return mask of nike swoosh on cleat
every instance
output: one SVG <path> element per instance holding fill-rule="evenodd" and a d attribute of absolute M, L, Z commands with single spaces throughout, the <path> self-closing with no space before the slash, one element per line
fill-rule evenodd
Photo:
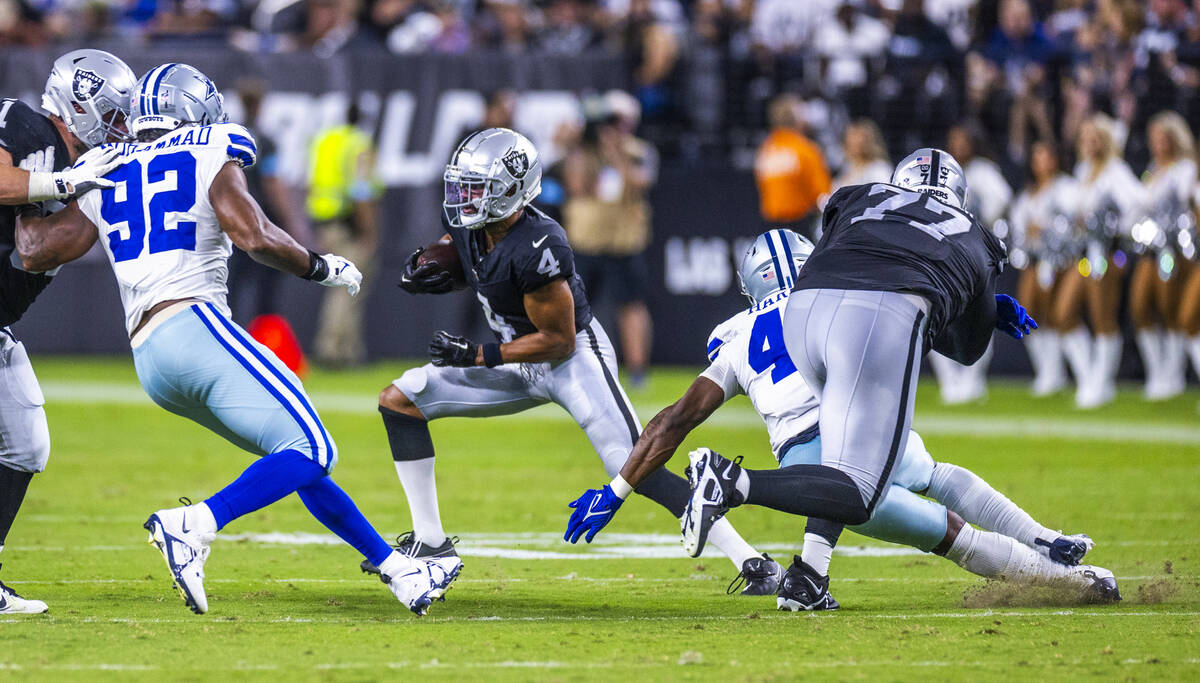
<path fill-rule="evenodd" d="M 537 248 L 545 241 L 548 236 L 549 235 L 544 235 L 542 238 L 536 241 L 532 242 L 532 247 Z"/>

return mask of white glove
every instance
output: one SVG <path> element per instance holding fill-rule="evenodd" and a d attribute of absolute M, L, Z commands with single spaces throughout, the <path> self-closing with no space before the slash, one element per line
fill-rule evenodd
<path fill-rule="evenodd" d="M 332 254 L 325 254 L 319 257 L 325 262 L 328 269 L 328 274 L 325 279 L 317 281 L 322 285 L 330 287 L 346 287 L 350 296 L 356 296 L 360 289 L 362 274 L 353 263 L 343 257 Z"/>
<path fill-rule="evenodd" d="M 119 149 L 115 147 L 94 148 L 80 157 L 74 167 L 57 172 L 31 172 L 29 178 L 28 201 L 33 202 L 54 199 L 62 201 L 79 196 L 93 189 L 102 189 L 115 187 L 115 182 L 102 177 L 121 165 Z"/>

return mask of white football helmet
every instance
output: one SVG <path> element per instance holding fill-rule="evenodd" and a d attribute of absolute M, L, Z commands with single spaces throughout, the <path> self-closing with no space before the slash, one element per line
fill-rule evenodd
<path fill-rule="evenodd" d="M 92 49 L 81 49 L 64 54 L 55 61 L 46 83 L 42 99 L 42 109 L 62 119 L 69 131 L 90 148 L 107 142 L 128 141 L 132 137 L 121 128 L 129 112 L 131 92 L 137 79 L 133 71 L 121 60 L 108 52 Z"/>
<path fill-rule="evenodd" d="M 810 241 L 797 233 L 786 229 L 773 229 L 760 235 L 751 243 L 743 257 L 738 272 L 742 293 L 754 304 L 760 303 L 772 295 L 782 290 L 790 291 L 800 270 L 811 254 L 814 247 Z"/>
<path fill-rule="evenodd" d="M 224 122 L 227 117 L 223 110 L 223 97 L 209 78 L 189 64 L 168 63 L 150 70 L 137 83 L 132 96 L 129 128 L 134 137 L 147 130 L 162 130 L 169 131 L 184 125 L 196 125 L 203 126 Z"/>
<path fill-rule="evenodd" d="M 541 191 L 542 166 L 537 150 L 525 136 L 506 128 L 490 128 L 469 135 L 458 146 L 444 172 L 444 212 L 451 226 L 478 230 L 486 225 L 509 217 L 530 203 Z"/>

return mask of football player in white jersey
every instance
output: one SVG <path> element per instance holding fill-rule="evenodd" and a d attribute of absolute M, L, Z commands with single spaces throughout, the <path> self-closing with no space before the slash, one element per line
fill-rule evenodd
<path fill-rule="evenodd" d="M 51 218 L 18 220 L 17 247 L 26 270 L 45 271 L 84 255 L 97 240 L 101 241 L 118 280 L 137 373 L 144 389 L 159 406 L 199 423 L 260 458 L 235 481 L 201 503 L 154 512 L 145 523 L 151 541 L 161 552 L 188 607 L 198 614 L 208 611 L 202 571 L 218 531 L 232 521 L 295 492 L 318 520 L 381 568 L 383 581 L 399 600 L 420 616 L 444 591 L 462 567 L 458 557 L 416 560 L 394 552 L 365 519 L 348 496 L 327 476 L 337 461 L 337 450 L 297 377 L 268 350 L 230 320 L 226 299 L 227 260 L 234 244 L 265 265 L 329 286 L 345 287 L 354 296 L 362 278 L 352 263 L 336 255 L 309 252 L 269 220 L 248 192 L 243 168 L 255 163 L 256 147 L 251 134 L 240 125 L 225 123 L 222 97 L 208 78 L 187 64 L 164 64 L 143 75 L 133 90 L 129 129 L 138 141 L 119 146 L 121 164 L 106 176 L 115 187 L 88 194 Z"/>
<path fill-rule="evenodd" d="M 794 279 L 813 247 L 807 240 L 788 230 L 772 230 L 756 238 L 744 257 L 738 274 L 752 306 L 716 327 L 708 342 L 709 366 L 676 403 L 660 412 L 648 425 L 618 477 L 604 489 L 623 490 L 666 462 L 689 432 L 702 423 L 726 401 L 739 393 L 746 394 L 767 426 L 773 452 L 782 467 L 820 463 L 817 399 L 791 361 L 784 343 L 782 315 Z M 1120 599 L 1111 571 L 1078 564 L 1094 544 L 1086 535 L 1065 536 L 1042 525 L 972 472 L 951 464 L 934 462 L 917 433 L 911 432 L 894 482 L 873 518 L 852 530 L 865 535 L 938 554 L 981 576 L 1026 582 L 1047 582 L 1080 587 L 1090 599 Z M 828 569 L 833 547 L 822 520 L 809 518 L 802 553 L 788 570 L 778 590 L 777 603 L 781 610 L 830 610 L 839 606 L 828 591 Z M 604 527 L 613 514 L 598 514 L 578 524 L 591 530 Z M 601 510 L 605 509 L 603 489 L 588 492 Z M 971 523 L 992 531 L 976 530 Z"/>

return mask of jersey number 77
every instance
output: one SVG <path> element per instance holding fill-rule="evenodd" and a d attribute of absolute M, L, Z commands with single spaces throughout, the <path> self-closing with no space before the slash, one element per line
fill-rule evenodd
<path fill-rule="evenodd" d="M 100 213 L 104 221 L 114 228 L 106 234 L 115 263 L 137 259 L 147 247 L 150 254 L 176 250 L 194 251 L 196 247 L 196 222 L 175 220 L 173 226 L 168 227 L 168 214 L 189 212 L 196 203 L 196 159 L 190 152 L 181 151 L 156 156 L 144 165 L 136 159 L 132 159 L 107 176 L 117 186 L 102 191 Z M 174 175 L 174 189 L 159 189 L 154 186 Z M 144 204 L 148 193 L 150 203 Z"/>

